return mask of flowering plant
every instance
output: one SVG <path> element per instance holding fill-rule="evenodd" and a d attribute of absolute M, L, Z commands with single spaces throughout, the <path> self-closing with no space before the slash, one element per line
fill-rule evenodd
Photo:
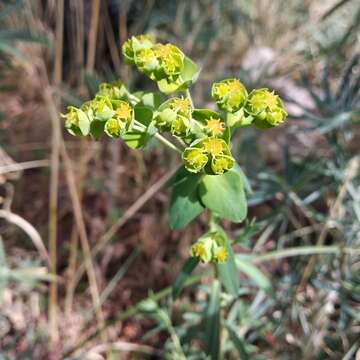
<path fill-rule="evenodd" d="M 190 86 L 195 82 L 199 74 L 196 64 L 174 45 L 156 43 L 152 37 L 147 35 L 133 36 L 123 44 L 122 51 L 127 63 L 136 66 L 138 70 L 157 83 L 160 93 L 131 92 L 122 81 L 101 84 L 98 92 L 93 99 L 84 103 L 80 108 L 68 107 L 65 126 L 72 135 L 90 136 L 97 140 L 104 134 L 110 137 L 122 139 L 130 148 L 143 148 L 151 138 L 155 137 L 180 155 L 184 164 L 167 184 L 172 190 L 169 209 L 169 222 L 173 229 L 183 228 L 207 208 L 209 213 L 209 231 L 194 243 L 190 250 L 190 258 L 183 268 L 189 273 L 200 261 L 204 263 L 213 262 L 218 268 L 218 274 L 225 279 L 235 269 L 233 253 L 228 238 L 216 220 L 220 218 L 238 223 L 243 221 L 248 213 L 244 189 L 244 176 L 231 151 L 231 138 L 235 129 L 253 125 L 260 129 L 270 128 L 281 124 L 287 116 L 282 102 L 279 96 L 265 88 L 253 90 L 250 94 L 240 80 L 232 77 L 213 84 L 211 94 L 219 110 L 201 109 L 194 106 L 189 90 Z M 234 285 L 225 280 L 223 285 L 231 292 Z M 164 101 L 160 94 L 178 94 Z M 171 142 L 166 134 L 170 135 L 177 142 Z M 181 280 L 176 286 L 181 287 Z"/>

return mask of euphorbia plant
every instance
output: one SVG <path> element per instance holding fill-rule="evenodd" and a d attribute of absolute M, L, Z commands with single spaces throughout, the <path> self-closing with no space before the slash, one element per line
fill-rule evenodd
<path fill-rule="evenodd" d="M 122 81 L 101 84 L 99 91 L 93 99 L 84 103 L 80 108 L 70 106 L 65 116 L 67 129 L 72 135 L 89 136 L 98 139 L 104 134 L 112 138 L 122 139 L 130 148 L 143 148 L 151 138 L 155 137 L 182 157 L 183 165 L 167 185 L 172 188 L 169 210 L 169 225 L 174 229 L 183 228 L 207 208 L 209 215 L 209 230 L 195 242 L 189 251 L 190 257 L 184 266 L 182 273 L 175 283 L 174 294 L 178 293 L 184 283 L 184 275 L 192 271 L 199 262 L 216 264 L 217 274 L 228 292 L 236 294 L 238 287 L 234 258 L 228 237 L 218 223 L 218 219 L 226 219 L 236 223 L 242 222 L 248 214 L 243 182 L 243 174 L 231 152 L 231 138 L 235 129 L 253 125 L 260 129 L 270 128 L 281 124 L 287 115 L 282 102 L 279 96 L 265 88 L 253 90 L 250 94 L 239 80 L 234 78 L 222 80 L 213 84 L 211 94 L 218 107 L 218 111 L 194 107 L 189 90 L 199 74 L 196 64 L 174 45 L 156 43 L 152 37 L 147 35 L 140 35 L 127 40 L 123 46 L 122 51 L 127 63 L 133 65 L 157 84 L 160 93 L 150 93 L 141 91 L 131 92 Z M 162 94 L 168 95 L 177 93 L 164 101 Z M 169 134 L 174 141 L 169 141 Z"/>

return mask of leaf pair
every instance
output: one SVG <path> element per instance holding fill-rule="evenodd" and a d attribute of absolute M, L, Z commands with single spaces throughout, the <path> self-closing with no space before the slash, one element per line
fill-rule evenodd
<path fill-rule="evenodd" d="M 182 168 L 175 176 L 173 184 L 173 189 L 170 202 L 169 213 L 170 226 L 174 229 L 180 229 L 184 227 L 194 219 L 206 208 L 212 211 L 215 215 L 233 222 L 240 222 L 245 219 L 247 212 L 247 207 L 242 178 L 240 174 L 236 169 L 232 169 L 226 173 L 219 175 L 190 174 Z"/>

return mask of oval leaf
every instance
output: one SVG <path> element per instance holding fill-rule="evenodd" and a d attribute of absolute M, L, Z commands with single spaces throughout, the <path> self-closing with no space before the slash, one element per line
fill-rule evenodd
<path fill-rule="evenodd" d="M 238 172 L 231 170 L 222 175 L 207 175 L 203 177 L 199 187 L 199 195 L 203 204 L 217 215 L 223 218 L 237 223 L 243 221 L 247 214 L 247 205 L 242 180 Z"/>

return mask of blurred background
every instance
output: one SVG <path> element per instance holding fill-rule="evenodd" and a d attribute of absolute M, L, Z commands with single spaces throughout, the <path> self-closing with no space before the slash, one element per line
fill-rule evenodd
<path fill-rule="evenodd" d="M 184 231 L 170 231 L 167 220 L 168 190 L 163 187 L 180 160 L 154 140 L 142 151 L 128 149 L 121 141 L 81 139 L 66 134 L 60 113 L 64 113 L 67 105 L 78 106 L 97 92 L 99 83 L 121 78 L 132 89 L 156 90 L 155 85 L 125 64 L 119 47 L 131 35 L 152 32 L 160 42 L 174 42 L 203 69 L 191 92 L 198 107 L 215 107 L 209 97 L 212 82 L 229 77 L 239 77 L 248 89 L 266 87 L 276 90 L 284 100 L 289 117 L 285 125 L 264 132 L 245 128 L 235 134 L 233 151 L 248 179 L 249 220 L 242 224 L 223 223 L 225 228 L 235 241 L 235 251 L 240 254 L 258 254 L 253 267 L 239 273 L 242 286 L 240 295 L 228 304 L 225 317 L 234 331 L 223 337 L 224 359 L 354 359 L 360 344 L 360 194 L 359 150 L 360 146 L 360 3 L 356 0 L 136 0 L 0 0 L 0 359 L 184 359 L 176 355 L 180 345 L 187 359 L 204 359 L 198 337 L 205 336 L 200 327 L 211 278 L 205 274 L 186 290 L 174 304 L 168 296 L 177 273 L 188 256 L 189 246 L 206 230 L 206 218 L 201 216 Z M 155 317 L 144 314 L 138 302 L 152 294 L 160 301 Z"/>

